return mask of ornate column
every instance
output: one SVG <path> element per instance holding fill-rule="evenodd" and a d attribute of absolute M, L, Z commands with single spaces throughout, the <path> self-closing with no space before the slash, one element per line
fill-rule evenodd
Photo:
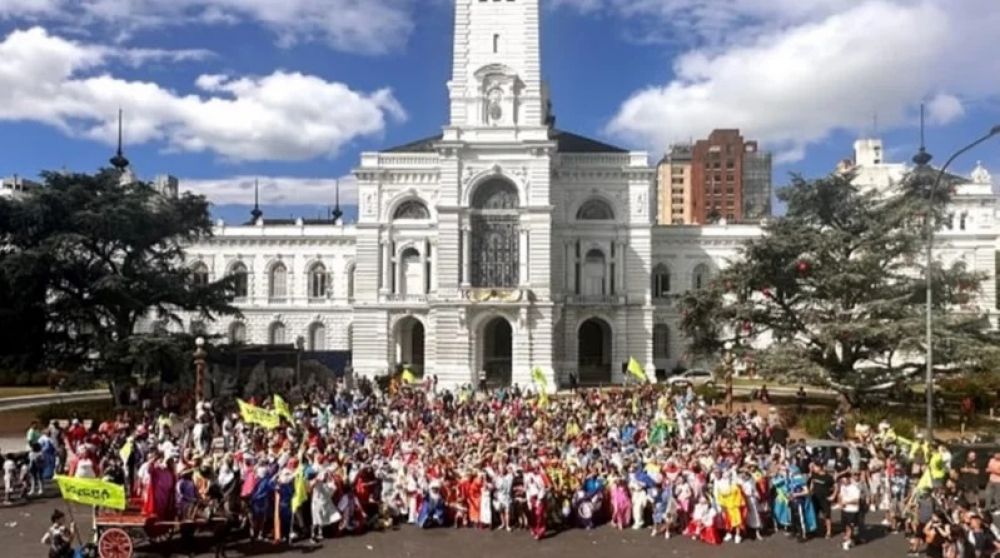
<path fill-rule="evenodd" d="M 626 246 L 624 242 L 616 241 L 616 257 L 615 274 L 616 272 L 615 283 L 617 292 L 625 294 L 627 293 L 627 289 L 624 280 L 625 275 L 624 270 L 625 265 L 624 263 Z"/>
<path fill-rule="evenodd" d="M 390 293 L 392 288 L 391 269 L 391 243 L 384 239 L 381 244 L 382 250 L 382 293 Z"/>
<path fill-rule="evenodd" d="M 518 285 L 523 286 L 528 284 L 528 241 L 529 231 L 524 228 L 519 228 L 519 270 Z"/>
<path fill-rule="evenodd" d="M 573 294 L 575 288 L 573 279 L 575 274 L 573 254 L 573 243 L 569 241 L 564 241 L 564 260 L 565 290 L 566 294 Z"/>
<path fill-rule="evenodd" d="M 427 248 L 429 244 L 425 238 L 420 255 L 420 270 L 422 279 L 421 294 L 427 294 L 429 290 L 429 282 L 430 278 L 427 272 Z"/>
<path fill-rule="evenodd" d="M 471 266 L 470 262 L 471 258 L 471 234 L 467 224 L 462 227 L 462 260 L 461 264 L 462 274 L 462 278 L 461 285 L 468 288 L 471 284 L 471 279 L 470 274 Z"/>

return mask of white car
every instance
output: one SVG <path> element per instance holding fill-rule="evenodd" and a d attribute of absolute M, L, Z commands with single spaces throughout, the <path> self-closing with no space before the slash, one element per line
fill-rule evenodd
<path fill-rule="evenodd" d="M 688 386 L 697 387 L 705 385 L 715 385 L 714 377 L 710 371 L 702 369 L 691 369 L 668 379 L 668 384 L 672 386 Z"/>

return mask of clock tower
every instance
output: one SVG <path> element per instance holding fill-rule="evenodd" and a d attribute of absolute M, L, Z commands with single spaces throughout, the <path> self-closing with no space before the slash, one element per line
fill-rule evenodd
<path fill-rule="evenodd" d="M 534 127 L 541 136 L 547 134 L 546 114 L 547 92 L 540 75 L 539 20 L 539 0 L 456 0 L 453 73 L 448 85 L 450 94 L 450 127 L 453 134 L 460 135 L 459 129 L 479 128 L 516 129 L 520 138 L 524 139 L 524 133 Z"/>

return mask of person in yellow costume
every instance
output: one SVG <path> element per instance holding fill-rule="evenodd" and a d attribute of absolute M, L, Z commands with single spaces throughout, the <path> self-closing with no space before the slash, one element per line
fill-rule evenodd
<path fill-rule="evenodd" d="M 715 492 L 716 502 L 723 513 L 726 531 L 725 541 L 734 540 L 738 544 L 742 541 L 743 517 L 746 504 L 745 497 L 739 484 L 733 481 L 729 475 L 721 475 L 716 479 Z"/>

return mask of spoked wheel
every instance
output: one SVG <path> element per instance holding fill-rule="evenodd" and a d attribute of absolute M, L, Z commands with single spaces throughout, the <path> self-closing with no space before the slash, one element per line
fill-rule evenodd
<path fill-rule="evenodd" d="M 101 535 L 98 542 L 98 549 L 100 558 L 132 558 L 134 551 L 133 542 L 128 533 L 119 528 L 112 528 L 104 531 Z"/>

